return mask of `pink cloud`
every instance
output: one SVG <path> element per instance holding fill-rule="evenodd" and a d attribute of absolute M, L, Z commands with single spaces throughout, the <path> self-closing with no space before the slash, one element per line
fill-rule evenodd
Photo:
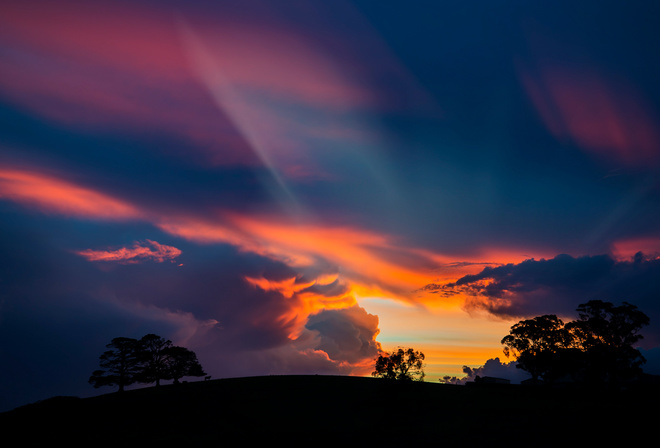
<path fill-rule="evenodd" d="M 521 79 L 529 97 L 546 127 L 559 140 L 575 143 L 585 150 L 629 165 L 639 165 L 657 161 L 660 154 L 660 134 L 657 129 L 657 120 L 654 113 L 645 103 L 640 93 L 624 81 L 618 80 L 586 67 L 564 67 L 541 64 L 541 70 L 535 74 L 525 70 L 520 71 Z"/>
<path fill-rule="evenodd" d="M 37 0 L 29 5 L 18 3 L 2 6 L 0 17 L 0 41 L 12 46 L 11 56 L 0 60 L 0 91 L 15 102 L 50 119 L 69 126 L 166 135 L 190 142 L 198 149 L 198 158 L 220 165 L 235 164 L 252 164 L 257 160 L 246 146 L 244 141 L 213 103 L 191 74 L 173 15 L 170 11 L 122 2 L 90 2 L 82 6 L 77 2 L 41 2 Z"/>
<path fill-rule="evenodd" d="M 168 261 L 173 262 L 182 252 L 178 248 L 171 246 L 163 245 L 155 241 L 147 240 L 145 243 L 135 242 L 129 247 L 122 247 L 117 249 L 97 250 L 89 249 L 75 252 L 90 261 L 113 262 L 124 264 L 132 264 L 147 261 L 161 262 Z"/>
<path fill-rule="evenodd" d="M 193 6 L 182 4 L 177 12 L 124 1 L 88 2 L 83 6 L 74 1 L 52 2 L 36 0 L 29 5 L 22 3 L 2 4 L 0 18 L 0 40 L 13 48 L 9 56 L 0 60 L 0 91 L 15 103 L 68 126 L 172 136 L 190 144 L 185 155 L 190 159 L 190 148 L 196 148 L 199 163 L 265 165 L 287 179 L 311 179 L 328 176 L 315 151 L 324 145 L 338 151 L 338 142 L 373 144 L 379 132 L 361 118 L 363 114 L 389 107 L 391 89 L 377 89 L 369 80 L 371 76 L 385 77 L 397 84 L 397 91 L 415 90 L 415 98 L 423 97 L 407 72 L 353 11 L 350 19 L 357 30 L 362 28 L 359 43 L 323 30 L 311 30 L 269 14 L 241 17 L 223 5 Z M 366 53 L 379 69 L 377 75 L 362 62 Z M 255 11 L 268 9 L 267 3 L 252 1 Z M 309 16 L 324 14 L 301 8 Z"/>
<path fill-rule="evenodd" d="M 2 39 L 11 37 L 14 44 L 21 43 L 45 53 L 56 55 L 60 58 L 101 65 L 109 69 L 119 67 L 151 77 L 158 74 L 158 78 L 179 79 L 187 76 L 174 25 L 173 17 L 170 10 L 148 7 L 137 2 L 109 1 L 87 2 L 83 5 L 73 0 L 65 0 L 55 3 L 45 0 L 34 0 L 29 3 L 17 2 L 3 4 L 0 19 L 3 28 Z"/>
<path fill-rule="evenodd" d="M 216 68 L 203 61 L 192 61 L 203 77 L 218 77 L 217 81 L 226 81 L 253 92 L 258 91 L 272 100 L 316 105 L 322 104 L 327 107 L 343 109 L 376 105 L 378 99 L 376 93 L 363 84 L 339 61 L 331 57 L 306 36 L 275 24 L 225 23 L 220 27 L 199 27 L 200 21 L 195 21 L 195 28 L 186 26 L 183 31 L 187 54 L 195 59 L 200 43 L 194 39 L 202 39 L 211 59 L 217 62 Z M 192 32 L 198 36 L 194 38 L 186 34 Z"/>
<path fill-rule="evenodd" d="M 655 258 L 660 257 L 660 237 L 654 236 L 648 237 L 638 237 L 615 240 L 612 244 L 612 251 L 613 255 L 617 260 L 622 261 L 632 259 L 637 253 L 642 252 L 645 256 Z"/>

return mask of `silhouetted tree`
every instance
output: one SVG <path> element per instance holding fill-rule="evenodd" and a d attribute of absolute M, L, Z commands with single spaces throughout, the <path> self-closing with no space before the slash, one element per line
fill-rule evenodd
<path fill-rule="evenodd" d="M 371 376 L 389 379 L 404 380 L 410 380 L 423 381 L 425 374 L 423 370 L 423 361 L 425 357 L 423 353 L 409 348 L 405 350 L 403 348 L 399 348 L 388 355 L 381 355 L 377 358 L 374 371 Z"/>
<path fill-rule="evenodd" d="M 150 383 L 155 382 L 158 387 L 161 380 L 171 379 L 169 376 L 169 372 L 167 354 L 168 350 L 172 347 L 172 342 L 161 337 L 155 334 L 147 334 L 140 339 L 139 344 L 141 368 L 140 372 L 138 376 L 138 381 L 142 383 Z"/>
<path fill-rule="evenodd" d="M 139 340 L 122 337 L 116 338 L 106 347 L 111 348 L 100 356 L 100 365 L 102 369 L 94 371 L 88 381 L 96 387 L 111 385 L 118 385 L 121 392 L 125 386 L 138 382 L 145 383 L 155 382 L 156 386 L 160 386 L 160 381 L 173 379 L 176 384 L 183 376 L 202 376 L 206 375 L 194 352 L 186 348 L 172 345 L 171 341 L 154 334 L 147 334 Z"/>
<path fill-rule="evenodd" d="M 176 346 L 172 346 L 165 349 L 165 353 L 168 376 L 169 379 L 173 379 L 174 383 L 178 383 L 181 378 L 185 376 L 194 376 L 198 377 L 206 375 L 194 352 L 184 347 Z"/>
<path fill-rule="evenodd" d="M 646 361 L 639 351 L 633 345 L 644 337 L 638 332 L 650 322 L 649 318 L 635 306 L 625 302 L 620 306 L 616 306 L 611 303 L 598 300 L 593 300 L 578 306 L 579 319 L 565 325 L 573 338 L 575 346 L 579 348 L 582 354 L 580 367 L 586 380 L 590 381 L 615 384 L 633 378 L 641 373 L 641 365 Z"/>
<path fill-rule="evenodd" d="M 503 338 L 504 353 L 507 357 L 513 355 L 517 362 L 518 367 L 530 373 L 535 381 L 541 378 L 549 383 L 567 375 L 578 381 L 590 381 L 614 383 L 633 378 L 641 372 L 641 366 L 645 361 L 640 352 L 632 346 L 642 338 L 638 331 L 649 323 L 649 318 L 634 306 L 625 302 L 620 306 L 598 300 L 593 300 L 578 306 L 579 319 L 565 324 L 555 315 L 546 315 L 521 321 L 511 327 L 510 334 Z"/>
<path fill-rule="evenodd" d="M 556 370 L 561 363 L 563 351 L 571 346 L 570 333 L 565 329 L 563 321 L 555 315 L 545 315 L 521 321 L 511 327 L 510 334 L 504 337 L 501 342 L 504 346 L 504 353 L 506 357 L 513 356 L 518 362 L 517 366 L 530 374 L 535 382 L 542 378 L 547 381 L 552 381 L 560 374 Z"/>
<path fill-rule="evenodd" d="M 109 350 L 105 351 L 100 357 L 100 365 L 101 369 L 94 371 L 88 381 L 96 388 L 103 386 L 108 386 L 117 385 L 120 392 L 124 391 L 125 386 L 135 383 L 141 368 L 140 364 L 139 343 L 136 339 L 123 337 L 113 338 L 110 344 L 106 346 Z"/>

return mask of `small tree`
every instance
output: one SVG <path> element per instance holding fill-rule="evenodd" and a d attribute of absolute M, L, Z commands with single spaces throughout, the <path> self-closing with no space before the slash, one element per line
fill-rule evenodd
<path fill-rule="evenodd" d="M 109 349 L 99 356 L 101 369 L 94 371 L 88 381 L 96 388 L 115 385 L 119 387 L 118 391 L 122 392 L 126 386 L 130 385 L 136 382 L 140 369 L 139 342 L 132 338 L 119 337 L 113 339 L 109 345 L 105 346 Z"/>
<path fill-rule="evenodd" d="M 424 354 L 411 348 L 406 349 L 400 348 L 387 355 L 381 355 L 377 358 L 374 371 L 371 376 L 389 379 L 423 381 L 425 374 L 423 370 L 423 362 L 425 358 Z"/>
<path fill-rule="evenodd" d="M 166 362 L 167 366 L 168 377 L 174 380 L 174 383 L 179 383 L 180 378 L 187 376 L 194 376 L 198 377 L 206 375 L 194 352 L 184 347 L 172 346 L 165 349 Z"/>

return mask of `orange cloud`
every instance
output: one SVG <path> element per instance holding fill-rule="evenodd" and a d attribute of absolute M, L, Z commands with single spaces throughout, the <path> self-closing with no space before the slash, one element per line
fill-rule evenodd
<path fill-rule="evenodd" d="M 315 282 L 298 283 L 295 277 L 290 278 L 279 281 L 274 281 L 263 278 L 259 278 L 245 277 L 245 280 L 249 283 L 266 291 L 277 291 L 285 297 L 290 299 L 295 294 L 315 284 Z"/>
<path fill-rule="evenodd" d="M 431 267 L 430 261 L 419 257 L 417 266 L 410 266 L 396 262 L 397 253 L 406 254 L 407 250 L 396 246 L 389 237 L 375 232 L 345 227 L 333 227 L 309 223 L 302 224 L 234 215 L 232 219 L 236 226 L 248 233 L 257 240 L 263 242 L 263 254 L 280 254 L 288 258 L 297 258 L 308 259 L 323 258 L 341 267 L 343 276 L 377 288 L 378 284 L 384 290 L 401 293 L 412 291 L 429 279 L 429 274 L 424 272 L 423 262 L 427 263 L 426 269 Z M 387 258 L 385 252 L 390 253 Z"/>
<path fill-rule="evenodd" d="M 347 287 L 335 288 L 323 288 L 328 286 L 326 275 L 320 275 L 317 279 L 309 280 L 304 280 L 294 277 L 277 281 L 264 278 L 244 277 L 248 283 L 264 291 L 272 291 L 280 294 L 288 300 L 289 307 L 287 311 L 277 318 L 283 322 L 287 322 L 291 329 L 289 338 L 293 340 L 299 338 L 304 330 L 304 326 L 309 316 L 323 310 L 338 309 L 345 309 L 355 306 L 357 302 L 351 290 Z"/>
<path fill-rule="evenodd" d="M 293 278 L 278 284 L 262 279 L 248 279 L 252 284 L 266 290 L 275 290 L 287 297 L 295 296 L 307 303 L 308 312 L 339 303 L 349 306 L 354 303 L 355 297 L 386 297 L 434 306 L 439 302 L 437 295 L 428 294 L 425 299 L 419 289 L 426 285 L 451 281 L 480 268 L 480 264 L 465 263 L 446 268 L 453 263 L 449 258 L 424 249 L 406 247 L 391 236 L 356 228 L 325 225 L 312 222 L 297 222 L 270 216 L 251 216 L 234 213 L 217 213 L 212 219 L 191 215 L 164 214 L 158 211 L 138 206 L 98 191 L 34 171 L 0 169 L 0 197 L 48 213 L 55 213 L 72 217 L 115 221 L 137 219 L 152 223 L 163 231 L 178 237 L 204 244 L 221 243 L 233 245 L 241 250 L 281 261 L 296 269 L 310 268 L 321 262 L 335 266 L 340 270 L 315 279 L 314 285 L 328 285 L 336 281 L 343 282 L 350 291 L 351 299 L 315 297 Z M 156 260 L 172 259 L 179 255 L 178 249 L 152 242 L 150 246 L 141 245 L 111 250 L 86 250 L 77 253 L 92 261 L 110 261 L 127 262 L 150 258 Z M 482 255 L 489 260 L 512 261 L 517 255 L 493 249 Z M 455 300 L 443 302 L 446 306 L 457 307 Z"/>
<path fill-rule="evenodd" d="M 89 249 L 81 251 L 77 251 L 76 253 L 90 261 L 115 262 L 126 264 L 131 264 L 149 260 L 157 262 L 172 261 L 182 253 L 178 248 L 171 246 L 163 245 L 151 240 L 146 240 L 146 243 L 135 242 L 131 247 L 124 247 L 113 250 L 95 250 Z"/>
<path fill-rule="evenodd" d="M 318 362 L 354 374 L 368 374 L 373 366 L 372 351 L 381 346 L 375 340 L 381 331 L 371 316 L 347 312 L 370 297 L 382 297 L 384 303 L 394 300 L 423 305 L 424 309 L 414 306 L 391 310 L 385 306 L 376 313 L 388 329 L 387 340 L 413 331 L 422 331 L 420 315 L 439 315 L 450 309 L 458 313 L 465 297 L 460 293 L 448 300 L 436 294 L 423 294 L 414 292 L 427 284 L 454 281 L 463 275 L 482 270 L 483 263 L 518 262 L 526 256 L 493 248 L 476 255 L 477 262 L 454 263 L 449 258 L 425 249 L 409 248 L 392 236 L 363 229 L 289 220 L 271 216 L 252 216 L 219 212 L 214 216 L 179 215 L 171 211 L 167 214 L 124 201 L 101 192 L 35 171 L 1 169 L 0 174 L 0 197 L 43 211 L 67 216 L 110 220 L 139 219 L 151 223 L 169 234 L 202 244 L 222 243 L 283 262 L 301 273 L 297 276 L 275 279 L 260 276 L 246 277 L 248 283 L 264 291 L 281 295 L 286 305 L 277 307 L 277 314 L 269 313 L 254 316 L 250 324 L 256 327 L 276 325 L 310 362 Z M 81 250 L 77 254 L 92 262 L 136 263 L 149 260 L 157 262 L 173 261 L 182 253 L 179 249 L 149 240 L 129 247 Z M 343 359 L 350 351 L 347 347 L 338 354 L 329 355 L 335 345 L 327 333 L 317 335 L 306 326 L 326 311 L 333 311 L 350 320 L 356 328 L 365 328 L 360 344 L 369 348 L 369 357 L 356 351 L 349 360 Z M 496 349 L 476 348 L 457 346 L 455 356 L 474 359 L 474 364 L 498 353 Z M 433 320 L 417 340 L 424 341 L 439 328 L 447 328 L 448 322 Z M 450 354 L 438 354 L 428 357 L 428 363 L 448 364 L 455 361 Z M 457 375 L 454 371 L 441 366 L 436 370 Z M 350 347 L 348 335 L 335 334 L 335 338 L 345 338 Z M 453 342 L 442 341 L 441 345 L 451 349 Z M 420 312 L 412 318 L 405 314 L 413 310 Z"/>
<path fill-rule="evenodd" d="M 7 199 L 46 213 L 53 213 L 82 218 L 113 220 L 135 219 L 141 217 L 142 213 L 130 203 L 112 197 L 103 193 L 34 171 L 25 171 L 0 168 L 0 198 Z"/>
<path fill-rule="evenodd" d="M 478 273 L 486 266 L 520 262 L 530 258 L 545 256 L 539 253 L 530 254 L 525 251 L 492 247 L 475 254 L 460 262 L 438 253 L 401 244 L 392 236 L 362 229 L 318 224 L 311 221 L 293 221 L 271 216 L 250 216 L 243 214 L 225 213 L 212 220 L 192 217 L 169 217 L 158 224 L 161 229 L 171 234 L 200 243 L 224 243 L 231 244 L 244 251 L 281 261 L 296 269 L 303 270 L 325 262 L 338 268 L 338 272 L 314 279 L 315 285 L 340 281 L 350 289 L 351 296 L 356 298 L 375 297 L 389 298 L 423 305 L 427 307 L 455 309 L 461 305 L 466 296 L 454 290 L 450 298 L 433 293 L 444 284 L 452 282 L 465 275 Z M 309 284 L 300 284 L 296 278 L 275 281 L 271 279 L 249 278 L 251 284 L 268 291 L 276 291 L 287 297 L 304 297 Z M 324 298 L 311 299 L 323 303 Z M 437 287 L 424 289 L 428 284 Z"/>
<path fill-rule="evenodd" d="M 440 256 L 431 257 L 430 253 L 398 246 L 390 236 L 360 229 L 322 225 L 311 222 L 293 222 L 268 216 L 250 216 L 238 214 L 224 214 L 216 221 L 197 219 L 191 217 L 166 219 L 158 225 L 164 231 L 190 240 L 205 243 L 230 243 L 243 250 L 282 261 L 295 268 L 311 267 L 322 260 L 340 268 L 340 278 L 350 284 L 353 292 L 362 296 L 373 295 L 409 299 L 412 292 L 429 283 L 438 276 L 435 270 Z"/>

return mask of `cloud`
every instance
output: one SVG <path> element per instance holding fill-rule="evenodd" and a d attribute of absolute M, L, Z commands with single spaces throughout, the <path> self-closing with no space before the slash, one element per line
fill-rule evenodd
<path fill-rule="evenodd" d="M 308 270 L 327 265 L 340 268 L 343 279 L 351 284 L 354 292 L 358 287 L 363 294 L 381 295 L 386 294 L 404 300 L 409 300 L 415 291 L 435 277 L 432 268 L 443 258 L 437 254 L 400 245 L 393 236 L 351 226 L 340 226 L 308 220 L 253 214 L 226 213 L 214 220 L 192 217 L 166 217 L 158 224 L 161 229 L 169 234 L 202 244 L 225 243 L 234 245 L 242 250 L 283 262 L 300 270 Z"/>
<path fill-rule="evenodd" d="M 517 362 L 513 361 L 502 363 L 499 357 L 488 359 L 483 366 L 472 368 L 464 365 L 463 372 L 466 376 L 461 378 L 453 377 L 445 382 L 455 384 L 464 384 L 467 382 L 475 381 L 476 377 L 490 377 L 501 378 L 510 380 L 512 384 L 517 384 L 526 379 L 532 378 L 528 373 L 516 367 Z"/>
<path fill-rule="evenodd" d="M 434 253 L 401 245 L 393 236 L 353 226 L 319 223 L 314 220 L 277 215 L 251 214 L 218 210 L 210 214 L 203 210 L 187 211 L 184 204 L 169 204 L 165 210 L 147 200 L 125 200 L 118 196 L 63 178 L 76 176 L 60 173 L 43 173 L 36 169 L 28 170 L 8 169 L 0 170 L 0 197 L 47 214 L 112 222 L 140 222 L 150 224 L 170 235 L 201 244 L 230 244 L 243 250 L 308 271 L 316 266 L 332 266 L 341 268 L 343 279 L 350 284 L 353 291 L 359 289 L 362 294 L 381 295 L 388 294 L 403 300 L 410 300 L 413 292 L 434 278 L 431 269 L 444 258 Z M 152 247 L 139 246 L 110 250 L 84 250 L 77 253 L 91 261 L 135 261 L 146 258 L 157 259 L 178 256 L 175 248 L 162 247 L 149 243 Z"/>
<path fill-rule="evenodd" d="M 55 231 L 56 237 L 44 231 L 39 222 L 27 217 L 13 217 L 1 221 L 0 245 L 6 261 L 0 265 L 0 345 L 11 366 L 0 374 L 3 381 L 14 386 L 15 391 L 0 400 L 1 410 L 57 394 L 90 395 L 96 393 L 87 383 L 88 376 L 98 365 L 98 357 L 111 338 L 119 336 L 138 337 L 151 332 L 164 336 L 195 351 L 207 372 L 215 377 L 297 373 L 362 374 L 371 361 L 378 331 L 378 319 L 355 305 L 355 299 L 333 269 L 297 272 L 287 265 L 255 254 L 242 252 L 228 245 L 196 245 L 183 242 L 173 251 L 158 252 L 164 246 L 153 240 L 109 252 L 113 269 L 98 269 L 84 258 L 68 250 L 71 240 L 79 241 L 81 229 L 91 232 L 92 228 Z M 66 370 L 44 379 L 40 374 L 45 362 L 66 366 Z M 186 262 L 180 267 L 167 261 L 177 250 Z M 106 237 L 107 227 L 96 235 L 85 235 L 82 239 Z M 126 263 L 152 257 L 162 262 Z M 306 328 L 311 318 L 315 328 Z M 259 280 L 250 283 L 244 277 Z"/>
<path fill-rule="evenodd" d="M 550 133 L 560 141 L 575 144 L 589 153 L 631 166 L 657 165 L 660 158 L 660 139 L 655 112 L 644 99 L 643 95 L 627 81 L 618 79 L 593 67 L 563 63 L 550 64 L 546 62 L 537 64 L 541 68 L 535 73 L 526 69 L 518 70 L 523 86 L 542 121 Z"/>
<path fill-rule="evenodd" d="M 328 177 L 325 164 L 317 156 L 335 160 L 341 152 L 343 168 L 348 158 L 357 163 L 366 155 L 362 147 L 373 143 L 378 134 L 363 112 L 379 110 L 391 101 L 392 92 L 415 92 L 420 104 L 423 94 L 379 39 L 372 35 L 357 14 L 342 14 L 341 25 L 347 35 L 337 35 L 329 22 L 338 9 L 351 10 L 349 3 L 328 7 L 320 3 L 313 8 L 287 5 L 288 15 L 270 14 L 268 2 L 251 2 L 252 15 L 237 13 L 236 5 L 215 4 L 195 5 L 175 1 L 171 8 L 158 8 L 143 2 L 102 1 L 80 8 L 73 0 L 53 3 L 36 0 L 38 7 L 32 9 L 19 4 L 3 5 L 0 17 L 4 39 L 12 47 L 0 59 L 0 92 L 14 103 L 42 117 L 74 129 L 100 130 L 115 134 L 146 135 L 177 141 L 174 150 L 199 163 L 221 166 L 266 166 L 274 177 L 283 176 L 296 181 Z M 389 79 L 398 89 L 379 88 L 369 78 Z M 365 63 L 365 56 L 379 61 L 377 71 Z M 330 14 L 315 14 L 316 7 Z M 314 21 L 320 26 L 308 27 Z"/>
<path fill-rule="evenodd" d="M 660 305 L 657 300 L 657 292 L 660 287 L 660 258 L 644 256 L 640 251 L 630 260 L 618 260 L 609 255 L 600 255 L 576 257 L 568 255 L 558 255 L 551 259 L 531 259 L 515 264 L 485 268 L 478 274 L 464 276 L 456 281 L 442 285 L 436 284 L 426 285 L 430 289 L 444 295 L 464 294 L 466 298 L 464 306 L 469 310 L 484 310 L 493 315 L 505 318 L 525 318 L 545 314 L 556 314 L 562 316 L 574 316 L 577 306 L 592 299 L 598 299 L 615 303 L 629 302 L 651 317 L 651 326 L 641 332 L 647 337 L 647 343 L 657 343 L 660 339 Z"/>
<path fill-rule="evenodd" d="M 227 376 L 278 374 L 300 374 L 367 375 L 373 370 L 373 363 L 380 350 L 380 345 L 375 339 L 378 334 L 378 318 L 357 305 L 346 308 L 325 310 L 310 316 L 303 331 L 294 339 L 285 344 L 279 344 L 258 350 L 244 351 L 236 351 L 229 345 L 223 354 L 214 347 L 222 346 L 219 340 L 209 344 L 209 333 L 205 335 L 206 348 L 200 348 L 203 355 L 215 368 L 216 375 Z M 219 337 L 221 332 L 214 332 Z"/>
<path fill-rule="evenodd" d="M 113 262 L 128 264 L 143 262 L 148 260 L 157 262 L 172 261 L 181 254 L 181 250 L 177 249 L 176 247 L 164 245 L 147 239 L 145 243 L 135 241 L 131 247 L 123 247 L 118 249 L 98 250 L 89 249 L 74 252 L 90 261 Z"/>
<path fill-rule="evenodd" d="M 93 189 L 63 180 L 56 176 L 32 170 L 28 171 L 15 169 L 0 169 L 0 199 L 7 199 L 47 213 L 54 213 L 71 217 L 110 220 L 129 220 L 141 217 L 140 211 L 128 202 L 115 198 Z"/>
<path fill-rule="evenodd" d="M 316 345 L 315 349 L 325 352 L 331 360 L 353 366 L 360 366 L 364 369 L 372 369 L 374 360 L 381 351 L 381 344 L 375 340 L 379 332 L 378 325 L 379 321 L 377 316 L 369 314 L 366 310 L 356 305 L 348 308 L 338 309 L 326 309 L 308 318 L 305 328 L 315 334 Z"/>

